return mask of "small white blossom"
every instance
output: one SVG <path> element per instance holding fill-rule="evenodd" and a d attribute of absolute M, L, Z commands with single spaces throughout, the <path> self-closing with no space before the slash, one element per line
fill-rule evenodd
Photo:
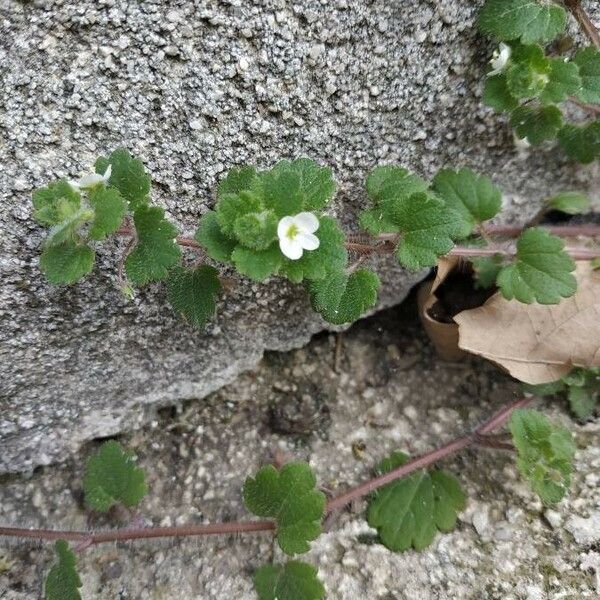
<path fill-rule="evenodd" d="M 488 74 L 488 76 L 496 75 L 504 71 L 510 59 L 512 50 L 510 46 L 504 43 L 500 43 L 499 49 L 494 51 L 490 63 L 492 70 Z"/>
<path fill-rule="evenodd" d="M 86 189 L 92 188 L 100 184 L 106 185 L 111 175 L 112 170 L 112 166 L 110 163 L 104 174 L 92 173 L 87 174 L 80 178 L 80 180 L 76 182 L 74 181 L 69 181 L 69 183 L 75 190 Z"/>
<path fill-rule="evenodd" d="M 301 258 L 304 250 L 314 250 L 319 247 L 320 241 L 313 233 L 319 228 L 319 220 L 312 212 L 303 212 L 293 216 L 285 216 L 279 221 L 277 231 L 281 252 L 288 258 L 292 260 L 297 260 Z"/>
<path fill-rule="evenodd" d="M 529 141 L 527 137 L 521 138 L 513 131 L 513 139 L 515 147 L 518 151 L 523 151 L 528 149 L 531 147 L 531 143 Z"/>

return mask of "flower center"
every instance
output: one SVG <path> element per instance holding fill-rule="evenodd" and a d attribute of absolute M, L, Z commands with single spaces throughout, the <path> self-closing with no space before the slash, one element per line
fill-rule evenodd
<path fill-rule="evenodd" d="M 300 231 L 298 227 L 295 223 L 292 223 L 288 228 L 286 232 L 286 237 L 287 237 L 292 240 L 300 233 Z"/>

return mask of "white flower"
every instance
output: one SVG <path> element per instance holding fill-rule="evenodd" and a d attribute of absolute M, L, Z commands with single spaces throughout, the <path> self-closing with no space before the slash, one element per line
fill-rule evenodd
<path fill-rule="evenodd" d="M 499 49 L 494 51 L 490 63 L 492 70 L 488 74 L 488 76 L 496 75 L 504 71 L 510 59 L 512 50 L 510 46 L 504 43 L 500 43 Z"/>
<path fill-rule="evenodd" d="M 304 250 L 314 250 L 319 247 L 320 241 L 313 233 L 319 228 L 319 220 L 312 212 L 303 212 L 293 216 L 285 216 L 279 221 L 277 231 L 281 252 L 288 258 L 292 260 L 297 260 L 301 258 Z"/>
<path fill-rule="evenodd" d="M 513 139 L 515 147 L 517 150 L 521 151 L 529 149 L 531 146 L 531 144 L 527 138 L 528 137 L 520 138 L 513 130 Z"/>
<path fill-rule="evenodd" d="M 99 184 L 103 184 L 106 185 L 111 176 L 112 166 L 110 163 L 104 174 L 92 173 L 85 175 L 77 182 L 73 181 L 69 181 L 69 184 L 76 190 L 93 188 Z"/>

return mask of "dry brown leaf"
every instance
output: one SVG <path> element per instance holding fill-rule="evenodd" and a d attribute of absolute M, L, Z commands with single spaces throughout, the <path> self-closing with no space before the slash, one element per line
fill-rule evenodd
<path fill-rule="evenodd" d="M 476 309 L 464 311 L 454 317 L 459 326 L 459 347 L 467 351 L 482 356 L 502 366 L 516 379 L 531 384 L 539 384 L 554 381 L 567 374 L 573 366 L 588 367 L 600 367 L 600 271 L 593 270 L 589 262 L 578 262 L 575 275 L 578 283 L 577 293 L 556 305 L 524 304 L 504 299 L 499 292 L 494 295 L 482 306 Z"/>

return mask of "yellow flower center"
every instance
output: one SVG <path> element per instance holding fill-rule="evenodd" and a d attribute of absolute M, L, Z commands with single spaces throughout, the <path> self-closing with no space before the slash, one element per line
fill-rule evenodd
<path fill-rule="evenodd" d="M 286 235 L 289 239 L 293 240 L 298 234 L 299 233 L 299 229 L 297 225 L 293 223 L 292 223 L 287 230 Z"/>

